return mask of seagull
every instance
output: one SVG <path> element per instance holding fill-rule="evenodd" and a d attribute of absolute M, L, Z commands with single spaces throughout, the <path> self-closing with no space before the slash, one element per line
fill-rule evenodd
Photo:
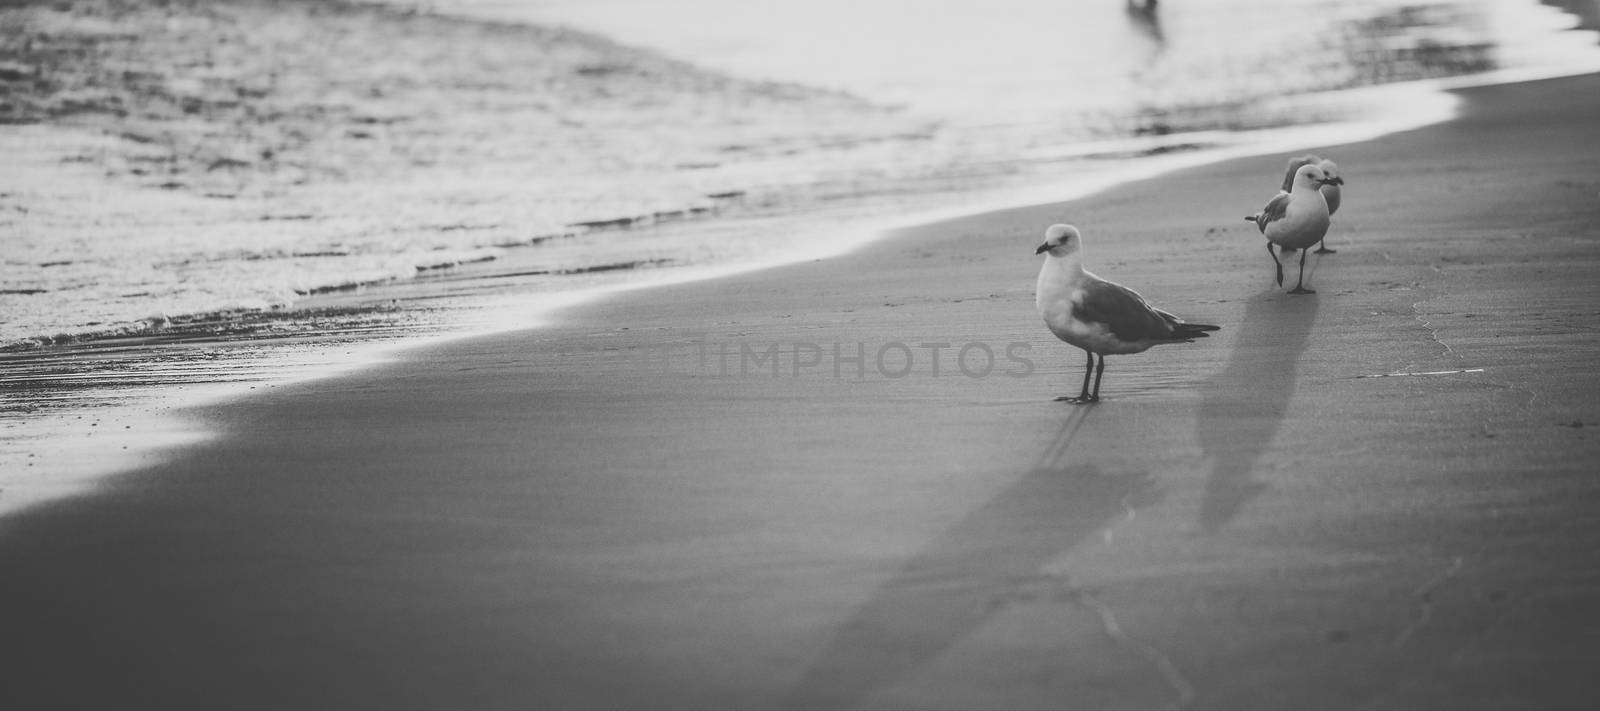
<path fill-rule="evenodd" d="M 1139 353 L 1159 344 L 1189 342 L 1221 327 L 1212 325 L 1190 324 L 1174 315 L 1152 307 L 1136 291 L 1100 278 L 1084 269 L 1082 258 L 1082 238 L 1078 229 L 1071 225 L 1055 224 L 1047 229 L 1044 240 L 1035 253 L 1047 255 L 1037 281 L 1036 307 L 1051 332 L 1065 342 L 1085 350 L 1088 356 L 1082 390 L 1077 398 L 1063 396 L 1056 400 L 1082 404 L 1098 402 L 1105 355 Z M 1093 392 L 1088 388 L 1091 371 L 1095 375 Z"/>
<path fill-rule="evenodd" d="M 1296 249 L 1306 250 L 1324 238 L 1329 226 L 1328 204 L 1318 188 L 1333 183 L 1317 165 L 1304 165 L 1296 170 L 1290 192 L 1280 191 L 1259 213 L 1245 217 L 1247 221 L 1255 222 L 1268 241 L 1267 248 L 1277 267 L 1277 283 L 1281 287 L 1283 279 L 1281 263 L 1273 249 L 1274 244 L 1281 246 L 1286 254 Z M 1296 287 L 1289 293 L 1296 294 L 1316 293 L 1303 287 L 1305 255 L 1302 251 L 1300 258 L 1300 277 Z"/>
<path fill-rule="evenodd" d="M 1332 182 L 1318 187 L 1328 205 L 1328 211 L 1330 216 L 1337 212 L 1341 201 L 1341 187 L 1344 183 L 1337 166 L 1332 160 L 1324 159 L 1311 153 L 1302 157 L 1290 160 L 1281 189 L 1285 192 L 1291 191 L 1295 174 L 1299 167 L 1310 164 L 1317 165 Z M 1319 248 L 1314 252 L 1320 254 L 1337 252 L 1326 247 L 1325 239 L 1319 242 Z M 1293 251 L 1286 249 L 1285 253 Z"/>

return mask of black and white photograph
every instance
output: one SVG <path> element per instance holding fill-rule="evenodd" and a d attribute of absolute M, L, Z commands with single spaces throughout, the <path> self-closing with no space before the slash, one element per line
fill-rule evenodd
<path fill-rule="evenodd" d="M 0 710 L 43 711 L 1590 711 L 1600 702 L 1600 0 L 0 0 Z"/>

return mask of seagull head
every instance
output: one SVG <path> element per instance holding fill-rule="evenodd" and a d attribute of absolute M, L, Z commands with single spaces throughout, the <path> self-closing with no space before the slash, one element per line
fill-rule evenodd
<path fill-rule="evenodd" d="M 1322 159 L 1317 165 L 1323 171 L 1326 180 L 1325 184 L 1340 185 L 1341 187 L 1344 183 L 1337 166 L 1332 160 Z"/>
<path fill-rule="evenodd" d="M 1081 243 L 1081 235 L 1076 227 L 1065 224 L 1053 224 L 1046 230 L 1044 242 L 1036 250 L 1036 255 L 1048 252 L 1051 256 L 1064 257 L 1079 250 Z"/>

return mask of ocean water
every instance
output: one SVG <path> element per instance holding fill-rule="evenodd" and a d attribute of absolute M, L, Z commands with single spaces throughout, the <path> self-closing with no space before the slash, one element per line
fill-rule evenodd
<path fill-rule="evenodd" d="M 420 6 L 480 17 L 568 25 L 593 31 L 748 78 L 791 80 L 845 90 L 961 123 L 1073 125 L 1116 133 L 1157 126 L 1164 116 L 1187 109 L 1228 109 L 1272 94 L 1317 91 L 1498 68 L 1564 64 L 1593 51 L 1593 37 L 1559 34 L 1576 23 L 1560 9 L 1531 0 L 1169 0 L 1148 6 L 1142 0 L 938 2 L 922 0 L 811 0 L 807 2 L 755 3 L 726 0 L 432 0 Z M 1284 120 L 1237 111 L 1236 121 L 1256 123 Z"/>
<path fill-rule="evenodd" d="M 958 199 L 974 208 L 1052 199 L 1129 171 L 1128 163 L 1183 150 L 1262 148 L 1285 128 L 1320 129 L 1369 121 L 1425 120 L 1439 113 L 1437 97 L 1349 90 L 1494 71 L 1559 74 L 1600 67 L 1600 44 L 1567 13 L 1533 0 L 1184 0 L 1146 8 L 1129 3 L 1019 0 L 931 5 L 913 0 L 816 0 L 800 3 L 751 3 L 734 0 L 394 0 L 390 5 L 471 20 L 460 24 L 354 13 L 325 38 L 304 36 L 314 17 L 86 17 L 46 10 L 9 23 L 38 33 L 103 38 L 131 25 L 130 40 L 94 44 L 119 77 L 151 75 L 125 87 L 132 97 L 104 96 L 105 77 L 86 70 L 50 101 L 115 102 L 127 116 L 41 112 L 53 122 L 4 126 L 0 148 L 12 165 L 0 177 L 0 348 L 154 333 L 186 319 L 213 325 L 302 302 L 309 296 L 494 263 L 487 273 L 543 272 L 524 287 L 543 291 L 585 287 L 602 270 L 612 279 L 654 279 L 672 268 L 803 258 L 822 230 L 859 234 L 891 217 L 922 214 Z M 249 50 L 218 62 L 207 45 L 203 72 L 181 54 L 184 37 L 240 30 L 249 27 Z M 346 62 L 331 76 L 325 62 L 292 59 L 308 43 L 330 44 Z M 479 22 L 571 27 L 577 32 L 518 32 Z M 775 222 L 740 232 L 711 225 L 729 220 Z M 12 46 L 0 63 L 23 67 L 34 59 Z M 686 221 L 706 229 L 655 229 Z M 650 239 L 618 239 L 619 229 Z"/>

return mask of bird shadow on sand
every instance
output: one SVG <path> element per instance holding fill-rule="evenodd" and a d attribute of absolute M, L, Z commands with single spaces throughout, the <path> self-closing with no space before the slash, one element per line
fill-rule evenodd
<path fill-rule="evenodd" d="M 1286 416 L 1295 389 L 1298 360 L 1305 350 L 1319 305 L 1315 297 L 1287 296 L 1276 289 L 1256 296 L 1247 301 L 1242 326 L 1233 344 L 1226 367 L 1205 386 L 1197 420 L 1197 440 L 1213 464 L 1205 483 L 1198 525 L 1207 534 L 1220 530 L 1238 515 L 1245 505 L 1268 487 L 1254 477 L 1255 465 L 1270 445 Z"/>
<path fill-rule="evenodd" d="M 1093 465 L 1066 463 L 1067 451 L 1094 408 L 1075 408 L 1034 466 L 1022 477 L 931 540 L 837 628 L 832 639 L 785 697 L 784 709 L 845 709 L 855 707 L 876 692 L 934 659 L 978 629 L 1014 599 L 1043 584 L 1060 584 L 1061 578 L 1040 572 L 1047 564 L 1091 536 L 1137 504 L 1146 506 L 1155 495 L 1145 474 L 1105 475 Z"/>

